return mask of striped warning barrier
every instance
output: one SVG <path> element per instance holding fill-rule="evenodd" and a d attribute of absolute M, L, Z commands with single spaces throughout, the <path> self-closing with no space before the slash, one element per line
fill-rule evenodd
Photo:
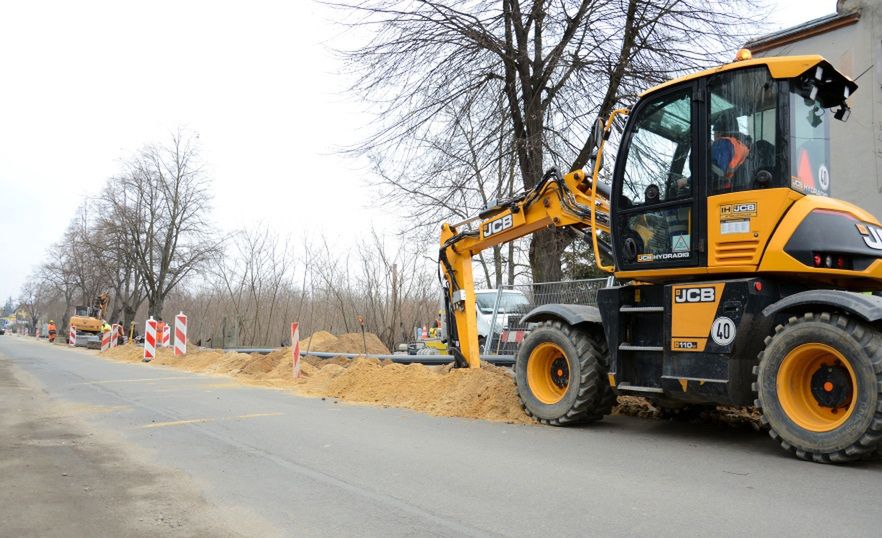
<path fill-rule="evenodd" d="M 70 326 L 69 329 L 68 340 L 68 344 L 75 347 L 76 345 L 76 330 L 74 326 Z"/>
<path fill-rule="evenodd" d="M 35 331 L 35 338 L 39 339 L 40 337 L 40 328 L 36 328 Z"/>
<path fill-rule="evenodd" d="M 143 362 L 149 362 L 154 358 L 156 353 L 157 333 L 157 321 L 152 318 L 152 316 L 146 321 L 144 344 L 144 355 Z"/>
<path fill-rule="evenodd" d="M 101 334 L 101 352 L 104 352 L 110 349 L 111 343 L 111 339 L 112 331 L 103 331 Z"/>
<path fill-rule="evenodd" d="M 118 344 L 120 337 L 122 334 L 122 326 L 118 324 L 113 324 L 111 327 L 111 335 L 110 348 L 115 348 Z"/>
<path fill-rule="evenodd" d="M 174 356 L 180 356 L 186 354 L 187 342 L 187 317 L 182 311 L 175 318 Z"/>
<path fill-rule="evenodd" d="M 294 379 L 299 378 L 301 371 L 300 343 L 299 340 L 299 322 L 292 322 L 291 327 L 291 338 L 293 375 Z"/>
<path fill-rule="evenodd" d="M 501 335 L 500 339 L 502 343 L 521 343 L 524 339 L 526 335 L 526 330 L 504 330 Z"/>

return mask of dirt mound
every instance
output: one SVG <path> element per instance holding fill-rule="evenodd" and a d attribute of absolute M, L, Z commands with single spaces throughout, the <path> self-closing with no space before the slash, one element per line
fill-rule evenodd
<path fill-rule="evenodd" d="M 301 343 L 301 350 L 319 352 L 351 353 L 368 354 L 390 354 L 389 350 L 375 334 L 365 332 L 364 339 L 361 333 L 346 333 L 336 337 L 323 332 L 319 332 L 314 334 L 306 343 Z"/>
<path fill-rule="evenodd" d="M 378 359 L 356 358 L 347 367 L 337 364 L 324 364 L 315 373 L 297 382 L 297 391 L 303 394 L 317 396 L 329 396 L 348 401 L 407 408 L 435 415 L 475 418 L 516 423 L 532 423 L 531 419 L 525 415 L 520 406 L 512 377 L 503 369 L 490 367 L 477 370 L 440 368 L 421 365 L 382 364 Z"/>
<path fill-rule="evenodd" d="M 349 402 L 411 409 L 433 415 L 472 418 L 515 423 L 530 423 L 534 422 L 522 411 L 511 371 L 485 364 L 481 369 L 454 369 L 449 366 L 401 365 L 390 361 L 364 358 L 348 359 L 340 357 L 323 360 L 310 355 L 301 360 L 301 378 L 293 379 L 291 348 L 283 348 L 266 355 L 230 353 L 211 350 L 192 352 L 182 357 L 175 357 L 171 349 L 160 349 L 152 364 L 192 371 L 230 376 L 244 383 L 294 390 L 305 396 L 338 398 Z M 748 408 L 719 407 L 692 415 L 684 414 L 675 418 L 730 427 L 758 427 L 759 417 L 755 410 Z M 310 337 L 316 351 L 344 353 L 361 353 L 365 349 L 361 333 L 344 334 L 338 337 L 320 331 Z M 656 419 L 666 418 L 662 410 L 643 398 L 620 396 L 613 414 Z M 144 350 L 138 346 L 121 346 L 100 355 L 105 357 L 128 362 L 141 362 Z M 368 353 L 389 353 L 387 349 L 375 335 L 366 334 Z"/>
<path fill-rule="evenodd" d="M 531 419 L 524 414 L 518 401 L 513 380 L 506 370 L 490 366 L 475 370 L 419 365 L 402 365 L 383 360 L 360 358 L 351 360 L 343 358 L 323 359 L 307 356 L 301 362 L 301 378 L 293 380 L 291 348 L 283 348 L 266 355 L 249 355 L 208 350 L 189 353 L 182 357 L 175 357 L 171 349 L 160 349 L 151 365 L 168 366 L 189 371 L 227 375 L 245 383 L 291 389 L 306 396 L 338 398 L 349 402 L 406 408 L 435 415 L 474 418 L 517 423 L 532 423 Z M 357 353 L 363 351 L 364 343 L 359 332 L 339 336 L 317 333 L 311 337 L 317 348 L 340 353 Z M 124 346 L 104 353 L 99 356 L 129 362 L 141 362 L 143 349 L 137 346 Z M 388 349 L 374 335 L 366 334 L 368 353 L 388 353 Z"/>
<path fill-rule="evenodd" d="M 330 333 L 325 331 L 319 331 L 314 333 L 309 337 L 301 340 L 301 349 L 305 351 L 307 350 L 312 351 L 325 351 L 325 347 L 332 346 L 335 341 L 336 343 L 337 337 Z"/>

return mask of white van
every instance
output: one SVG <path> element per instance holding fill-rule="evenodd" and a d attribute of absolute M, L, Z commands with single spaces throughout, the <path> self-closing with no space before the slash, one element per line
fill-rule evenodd
<path fill-rule="evenodd" d="M 493 310 L 498 298 L 499 302 L 497 309 L 495 323 L 493 329 L 493 340 L 497 341 L 502 331 L 508 324 L 509 315 L 522 315 L 528 312 L 531 306 L 529 301 L 525 294 L 516 290 L 503 290 L 501 294 L 495 289 L 486 289 L 484 290 L 476 290 L 475 294 L 476 298 L 477 324 L 480 346 L 484 345 L 490 332 L 493 319 Z"/>

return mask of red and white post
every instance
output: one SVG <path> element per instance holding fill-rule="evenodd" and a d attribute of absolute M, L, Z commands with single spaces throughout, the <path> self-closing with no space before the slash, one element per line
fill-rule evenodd
<path fill-rule="evenodd" d="M 171 329 L 169 324 L 163 322 L 162 327 L 161 338 L 160 343 L 161 347 L 170 347 L 170 341 Z"/>
<path fill-rule="evenodd" d="M 154 358 L 156 353 L 157 333 L 157 321 L 152 318 L 152 316 L 146 321 L 144 344 L 144 355 L 143 362 L 149 362 Z"/>
<path fill-rule="evenodd" d="M 296 379 L 300 377 L 301 369 L 300 344 L 299 337 L 299 322 L 292 322 L 291 327 L 291 339 L 292 355 L 293 377 Z"/>
<path fill-rule="evenodd" d="M 174 356 L 180 356 L 186 354 L 187 344 L 187 317 L 182 311 L 175 318 Z"/>
<path fill-rule="evenodd" d="M 76 331 L 75 327 L 71 325 L 70 327 L 69 325 L 68 343 L 70 346 L 75 347 L 76 345 Z"/>
<path fill-rule="evenodd" d="M 111 349 L 117 347 L 122 330 L 121 325 L 117 324 L 113 324 L 111 327 L 111 340 L 109 346 Z"/>
<path fill-rule="evenodd" d="M 110 331 L 103 331 L 101 334 L 101 352 L 104 352 L 110 349 L 112 337 L 111 336 L 113 332 L 112 330 Z"/>

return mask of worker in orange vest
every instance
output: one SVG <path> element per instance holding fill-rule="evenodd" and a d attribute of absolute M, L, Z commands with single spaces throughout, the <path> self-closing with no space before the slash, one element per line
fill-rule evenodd
<path fill-rule="evenodd" d="M 733 180 L 736 171 L 745 161 L 750 151 L 746 137 L 739 131 L 736 118 L 733 113 L 731 111 L 722 113 L 714 121 L 714 141 L 711 147 L 711 158 L 712 170 L 718 181 L 716 191 L 731 191 L 733 187 Z"/>
<path fill-rule="evenodd" d="M 48 339 L 49 343 L 54 343 L 57 333 L 57 329 L 55 324 L 53 320 L 50 320 L 48 324 Z"/>

